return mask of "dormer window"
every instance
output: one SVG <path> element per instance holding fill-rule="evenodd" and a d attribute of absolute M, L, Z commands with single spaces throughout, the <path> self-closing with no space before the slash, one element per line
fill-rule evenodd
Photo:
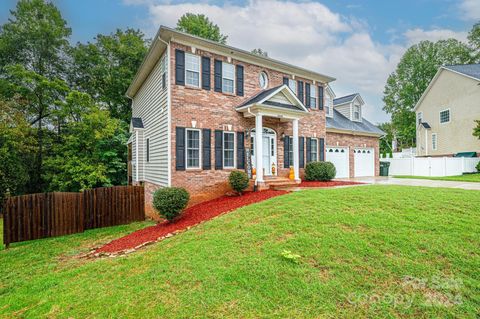
<path fill-rule="evenodd" d="M 361 112 L 360 107 L 360 105 L 354 105 L 353 115 L 353 119 L 357 121 L 360 121 L 361 117 L 360 112 Z"/>

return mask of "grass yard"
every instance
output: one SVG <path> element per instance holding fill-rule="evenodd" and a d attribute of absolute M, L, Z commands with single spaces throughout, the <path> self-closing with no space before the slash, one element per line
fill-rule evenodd
<path fill-rule="evenodd" d="M 0 251 L 0 317 L 53 318 L 230 318 L 411 317 L 474 318 L 480 310 L 480 197 L 478 191 L 391 186 L 364 186 L 351 188 L 307 190 L 278 197 L 237 210 L 125 257 L 85 260 L 72 257 L 91 246 L 141 227 L 148 223 L 94 230 L 82 234 L 11 245 L 9 250 Z"/>
<path fill-rule="evenodd" d="M 480 173 L 476 173 L 474 174 L 467 174 L 456 176 L 435 177 L 421 176 L 393 176 L 396 178 L 418 179 L 436 180 L 449 181 L 473 182 L 480 182 Z"/>

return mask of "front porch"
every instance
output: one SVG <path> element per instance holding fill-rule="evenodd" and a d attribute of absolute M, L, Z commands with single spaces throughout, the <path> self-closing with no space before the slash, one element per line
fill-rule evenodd
<path fill-rule="evenodd" d="M 301 182 L 300 178 L 299 155 L 300 157 L 299 144 L 299 120 L 304 116 L 309 115 L 309 112 L 302 103 L 296 96 L 285 84 L 278 87 L 263 91 L 256 96 L 237 108 L 237 111 L 243 113 L 244 118 L 255 118 L 255 127 L 249 130 L 247 143 L 251 144 L 247 150 L 247 159 L 250 158 L 250 161 L 247 160 L 247 168 L 254 170 L 256 174 L 252 176 L 258 189 L 269 188 L 270 185 L 280 184 L 284 185 Z M 282 156 L 280 162 L 278 157 L 279 144 L 285 142 L 285 136 L 284 131 L 279 132 L 267 126 L 266 120 L 271 120 L 275 118 L 280 128 L 284 122 L 284 129 L 291 127 L 291 143 L 287 146 L 291 149 L 286 153 L 289 158 Z M 293 167 L 293 181 L 288 178 L 290 167 Z M 285 168 L 288 170 L 286 174 L 279 175 L 279 172 L 285 172 Z M 280 167 L 284 167 L 283 171 Z"/>

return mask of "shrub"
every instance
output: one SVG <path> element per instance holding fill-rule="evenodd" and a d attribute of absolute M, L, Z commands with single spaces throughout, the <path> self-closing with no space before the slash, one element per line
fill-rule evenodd
<path fill-rule="evenodd" d="M 170 187 L 166 187 L 157 190 L 153 196 L 153 206 L 159 215 L 163 217 L 169 221 L 172 221 L 176 219 L 187 205 L 190 197 L 188 192 L 184 188 Z"/>
<path fill-rule="evenodd" d="M 336 170 L 334 165 L 330 162 L 311 162 L 306 165 L 305 174 L 306 180 L 311 181 L 328 181 L 334 178 L 336 174 Z"/>
<path fill-rule="evenodd" d="M 480 162 L 479 163 L 478 162 L 476 166 L 477 172 L 480 172 Z"/>
<path fill-rule="evenodd" d="M 229 183 L 232 189 L 241 194 L 248 186 L 249 185 L 249 181 L 248 177 L 246 173 L 241 171 L 232 171 L 229 176 Z"/>

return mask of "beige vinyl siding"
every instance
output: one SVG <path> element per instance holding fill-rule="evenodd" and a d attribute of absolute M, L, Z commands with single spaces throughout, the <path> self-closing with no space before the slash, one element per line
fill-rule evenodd
<path fill-rule="evenodd" d="M 336 106 L 333 108 L 343 115 L 349 119 L 351 119 L 352 115 L 351 114 L 351 103 L 347 103 L 342 105 Z"/>
<path fill-rule="evenodd" d="M 136 131 L 133 131 L 131 140 L 132 142 L 132 175 L 133 181 L 137 181 L 137 166 L 136 161 L 137 157 L 136 153 Z"/>
<path fill-rule="evenodd" d="M 285 94 L 281 92 L 275 95 L 271 98 L 268 100 L 275 102 L 286 104 L 291 104 L 292 102 L 284 95 Z"/>
<path fill-rule="evenodd" d="M 462 75 L 446 70 L 442 70 L 437 79 L 433 84 L 421 103 L 415 111 L 417 115 L 421 111 L 423 114 L 422 121 L 427 123 L 432 127 L 428 132 L 428 155 L 434 156 L 454 154 L 460 152 L 473 151 L 480 152 L 480 140 L 472 135 L 475 124 L 474 120 L 480 119 L 480 88 L 477 81 Z M 422 127 L 417 125 L 417 154 L 421 156 L 427 155 L 425 148 L 425 134 L 426 130 Z M 440 111 L 450 109 L 450 122 L 446 123 L 440 123 Z M 432 150 L 432 133 L 437 133 L 437 150 Z"/>
<path fill-rule="evenodd" d="M 133 99 L 133 117 L 139 117 L 143 120 L 144 129 L 141 136 L 139 136 L 139 172 L 140 180 L 150 182 L 162 186 L 168 186 L 169 167 L 168 144 L 169 133 L 168 128 L 168 78 L 168 63 L 166 63 L 167 55 L 164 53 L 154 68 Z M 150 152 L 150 161 L 146 163 L 146 151 L 145 147 L 147 138 L 149 138 Z M 162 86 L 162 74 L 166 71 L 166 81 L 165 90 Z"/>

